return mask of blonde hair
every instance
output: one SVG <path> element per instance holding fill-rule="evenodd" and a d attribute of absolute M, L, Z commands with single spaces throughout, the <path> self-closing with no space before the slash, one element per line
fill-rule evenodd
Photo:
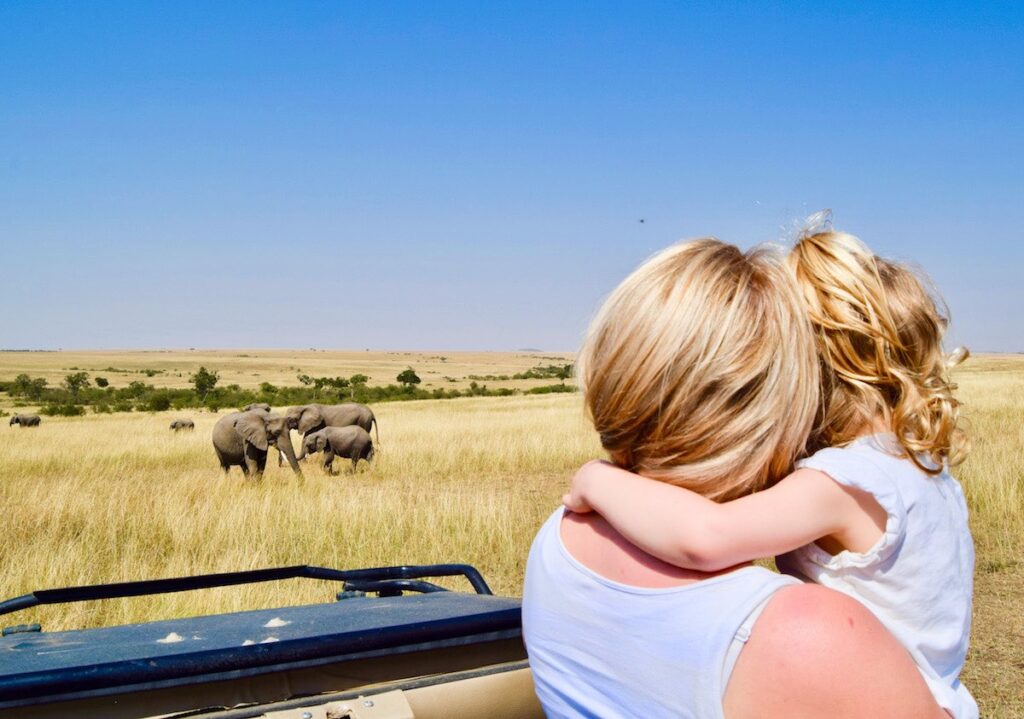
<path fill-rule="evenodd" d="M 819 446 L 842 445 L 854 439 L 879 416 L 894 433 L 907 457 L 928 474 L 938 474 L 945 465 L 961 462 L 967 451 L 967 437 L 957 425 L 959 404 L 953 395 L 955 387 L 948 378 L 948 368 L 968 356 L 962 348 L 948 357 L 942 353 L 941 342 L 948 320 L 922 282 L 907 266 L 877 257 L 854 236 L 828 229 L 803 234 L 789 255 L 789 264 L 795 273 L 814 329 L 822 366 L 823 404 L 813 444 Z"/>
<path fill-rule="evenodd" d="M 591 325 L 576 364 L 589 415 L 614 463 L 645 476 L 685 487 L 719 502 L 761 489 L 785 475 L 805 447 L 820 396 L 817 361 L 811 330 L 791 275 L 775 252 L 758 248 L 747 253 L 711 238 L 674 245 L 655 255 L 625 279 L 606 300 Z"/>

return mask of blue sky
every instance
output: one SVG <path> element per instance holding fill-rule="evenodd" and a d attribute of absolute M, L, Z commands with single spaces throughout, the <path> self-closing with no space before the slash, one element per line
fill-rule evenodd
<path fill-rule="evenodd" d="M 838 227 L 858 234 L 880 254 L 915 261 L 931 274 L 953 311 L 953 340 L 977 350 L 1024 351 L 1024 127 L 1024 10 L 1020 4 L 882 3 L 445 4 L 8 2 L 0 4 L 0 240 L 8 301 L 0 318 L 0 348 L 296 347 L 574 350 L 599 300 L 646 255 L 680 238 L 711 234 L 740 245 L 788 240 L 802 216 L 832 207 Z"/>

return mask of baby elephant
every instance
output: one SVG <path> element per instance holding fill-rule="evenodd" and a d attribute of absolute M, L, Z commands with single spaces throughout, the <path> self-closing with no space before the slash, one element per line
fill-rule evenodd
<path fill-rule="evenodd" d="M 9 426 L 17 424 L 22 427 L 38 427 L 42 421 L 38 415 L 16 414 L 10 419 Z"/>
<path fill-rule="evenodd" d="M 170 429 L 176 432 L 183 430 L 194 430 L 195 426 L 193 421 L 189 419 L 174 419 L 170 425 Z"/>
<path fill-rule="evenodd" d="M 303 441 L 303 446 L 305 453 L 325 452 L 324 467 L 329 474 L 333 474 L 332 464 L 336 455 L 345 458 L 351 458 L 353 471 L 361 458 L 371 462 L 374 455 L 374 449 L 370 434 L 364 429 L 357 425 L 341 427 L 327 427 L 306 436 Z"/>

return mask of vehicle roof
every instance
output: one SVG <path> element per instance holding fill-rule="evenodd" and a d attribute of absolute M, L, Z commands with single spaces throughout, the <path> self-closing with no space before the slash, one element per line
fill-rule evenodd
<path fill-rule="evenodd" d="M 179 686 L 215 678 L 229 678 L 274 671 L 282 666 L 299 667 L 353 658 L 472 643 L 520 636 L 520 604 L 517 599 L 455 592 L 436 592 L 393 597 L 359 598 L 322 604 L 295 606 L 73 631 L 16 633 L 0 638 L 0 707 L 16 705 L 31 697 L 96 695 L 135 687 Z"/>

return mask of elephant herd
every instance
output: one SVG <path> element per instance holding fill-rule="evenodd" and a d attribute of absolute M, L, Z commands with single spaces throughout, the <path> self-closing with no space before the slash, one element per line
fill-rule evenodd
<path fill-rule="evenodd" d="M 370 408 L 355 402 L 336 405 L 309 404 L 289 409 L 284 416 L 272 412 L 268 404 L 254 404 L 220 418 L 214 426 L 212 440 L 221 468 L 227 473 L 232 466 L 239 466 L 246 477 L 260 478 L 264 471 L 270 446 L 278 450 L 279 467 L 283 456 L 297 475 L 303 474 L 298 462 L 311 453 L 324 452 L 324 468 L 332 474 L 334 457 L 351 459 L 353 471 L 361 458 L 371 462 L 374 455 L 373 442 L 369 433 L 372 427 L 379 438 L 376 418 Z M 297 430 L 302 436 L 300 454 L 296 457 L 291 440 L 291 430 Z"/>
<path fill-rule="evenodd" d="M 273 446 L 278 452 L 278 465 L 284 457 L 297 475 L 302 474 L 299 462 L 309 454 L 323 452 L 326 472 L 333 474 L 333 462 L 336 457 L 351 459 L 353 471 L 361 459 L 372 461 L 375 451 L 370 432 L 372 427 L 379 443 L 379 430 L 375 416 L 369 407 L 355 403 L 333 405 L 309 404 L 288 409 L 284 416 L 274 413 L 268 404 L 258 402 L 220 418 L 213 428 L 212 441 L 221 468 L 227 473 L 232 466 L 239 466 L 246 477 L 261 478 L 265 470 L 268 451 Z M 37 427 L 41 421 L 38 415 L 17 414 L 10 419 L 10 426 Z M 169 426 L 173 432 L 194 430 L 195 424 L 191 419 L 175 419 Z M 291 430 L 297 430 L 302 436 L 299 455 L 295 454 L 291 439 Z"/>

